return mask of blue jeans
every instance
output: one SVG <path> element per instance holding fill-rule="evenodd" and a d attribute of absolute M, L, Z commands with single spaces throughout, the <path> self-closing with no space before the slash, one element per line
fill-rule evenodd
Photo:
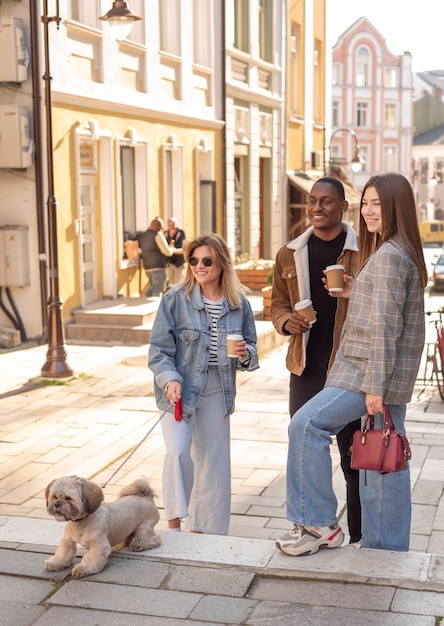
<path fill-rule="evenodd" d="M 149 281 L 146 293 L 146 297 L 151 297 L 153 296 L 158 297 L 162 292 L 164 288 L 166 279 L 166 269 L 155 269 L 153 270 L 145 270 Z"/>
<path fill-rule="evenodd" d="M 287 518 L 295 524 L 306 526 L 329 526 L 337 522 L 337 500 L 332 487 L 332 468 L 330 452 L 331 435 L 336 434 L 348 423 L 366 414 L 365 395 L 334 387 L 326 387 L 294 414 L 289 426 L 289 442 L 287 468 Z M 408 551 L 410 530 L 411 510 L 410 473 L 408 469 L 404 471 L 382 475 L 375 471 L 360 471 L 360 492 L 362 511 L 362 536 L 361 543 L 363 547 L 402 551 Z M 389 405 L 396 430 L 404 432 L 406 405 Z M 375 417 L 375 428 L 382 428 L 382 416 Z"/>

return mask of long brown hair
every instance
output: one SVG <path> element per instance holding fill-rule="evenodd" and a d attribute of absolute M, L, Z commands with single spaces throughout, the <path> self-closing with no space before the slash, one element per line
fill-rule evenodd
<path fill-rule="evenodd" d="M 359 232 L 360 265 L 362 266 L 369 256 L 385 242 L 396 237 L 401 240 L 410 257 L 417 267 L 422 279 L 423 288 L 427 287 L 428 275 L 424 259 L 419 230 L 415 202 L 412 188 L 409 182 L 403 175 L 396 173 L 387 173 L 371 177 L 364 187 L 361 198 Z M 367 228 L 362 213 L 362 203 L 366 189 L 374 187 L 380 200 L 382 233 L 370 233 Z"/>
<path fill-rule="evenodd" d="M 224 296 L 232 308 L 241 308 L 241 293 L 245 291 L 236 274 L 234 268 L 227 244 L 223 238 L 216 234 L 209 234 L 197 237 L 186 244 L 185 253 L 185 260 L 187 263 L 183 282 L 186 286 L 186 294 L 188 298 L 195 287 L 196 281 L 188 261 L 196 249 L 203 246 L 208 246 L 213 253 L 214 259 L 222 270 L 220 277 L 220 285 Z"/>

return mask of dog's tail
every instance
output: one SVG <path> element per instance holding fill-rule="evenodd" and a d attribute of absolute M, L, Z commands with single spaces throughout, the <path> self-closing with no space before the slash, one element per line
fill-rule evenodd
<path fill-rule="evenodd" d="M 118 499 L 126 496 L 135 495 L 152 499 L 155 495 L 146 478 L 142 476 L 129 485 L 123 488 L 118 495 Z"/>

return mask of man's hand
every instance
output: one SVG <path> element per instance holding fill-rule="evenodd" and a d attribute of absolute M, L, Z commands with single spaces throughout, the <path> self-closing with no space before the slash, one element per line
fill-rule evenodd
<path fill-rule="evenodd" d="M 304 334 L 306 332 L 311 329 L 311 325 L 307 318 L 303 317 L 296 312 L 293 312 L 290 317 L 285 324 L 285 330 L 292 335 Z"/>

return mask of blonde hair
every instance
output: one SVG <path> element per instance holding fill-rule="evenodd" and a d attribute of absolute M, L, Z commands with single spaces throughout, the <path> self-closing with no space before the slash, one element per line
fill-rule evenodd
<path fill-rule="evenodd" d="M 382 233 L 369 233 L 361 211 L 360 215 L 359 234 L 360 264 L 362 266 L 369 256 L 385 242 L 395 237 L 399 238 L 402 242 L 412 260 L 417 267 L 421 276 L 423 287 L 427 287 L 428 275 L 424 259 L 420 236 L 415 203 L 412 187 L 408 181 L 403 175 L 396 173 L 387 173 L 371 177 L 364 187 L 361 199 L 361 209 L 365 192 L 369 188 L 375 188 L 380 201 L 382 229 Z"/>
<path fill-rule="evenodd" d="M 194 251 L 199 247 L 206 246 L 212 251 L 214 261 L 221 267 L 220 284 L 223 294 L 231 308 L 240 308 L 242 300 L 240 295 L 246 290 L 243 286 L 236 275 L 228 247 L 224 239 L 216 234 L 209 234 L 200 236 L 188 242 L 185 251 L 185 261 L 187 262 L 184 279 L 182 284 L 186 284 L 186 295 L 189 299 L 196 283 L 196 280 L 188 263 L 189 258 L 193 256 Z"/>

